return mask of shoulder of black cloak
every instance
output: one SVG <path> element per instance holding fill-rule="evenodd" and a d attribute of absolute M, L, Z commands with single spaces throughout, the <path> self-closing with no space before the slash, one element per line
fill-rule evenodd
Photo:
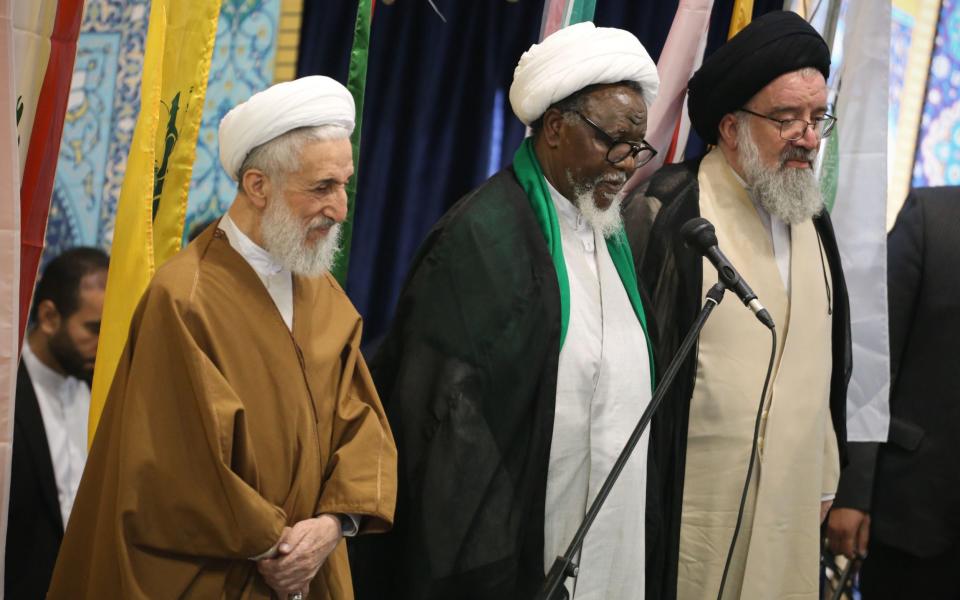
<path fill-rule="evenodd" d="M 559 293 L 555 269 L 528 200 L 509 167 L 458 201 L 434 226 L 413 261 L 397 305 L 395 317 L 370 366 L 398 446 L 398 500 L 394 532 L 372 539 L 351 541 L 356 598 L 506 598 L 531 596 L 543 578 L 543 510 L 559 351 Z"/>
<path fill-rule="evenodd" d="M 830 267 L 832 293 L 830 298 L 832 313 L 832 367 L 830 393 L 830 405 L 832 421 L 838 439 L 841 467 L 847 464 L 847 425 L 846 414 L 848 385 L 852 370 L 852 346 L 850 309 L 848 291 L 843 272 L 839 248 L 829 212 L 825 210 L 814 219 L 814 224 L 821 242 L 825 257 Z"/>
<path fill-rule="evenodd" d="M 656 173 L 647 187 L 645 201 L 651 204 L 656 215 L 648 235 L 640 268 L 641 280 L 651 295 L 657 332 L 656 352 L 658 365 L 665 369 L 699 311 L 702 282 L 702 261 L 698 255 L 684 245 L 678 234 L 681 226 L 688 220 L 700 216 L 698 175 L 700 158 L 685 162 L 666 166 Z M 676 587 L 689 403 L 692 392 L 695 363 L 691 357 L 683 363 L 651 426 L 648 490 L 647 575 L 647 597 L 671 600 L 676 599 Z"/>

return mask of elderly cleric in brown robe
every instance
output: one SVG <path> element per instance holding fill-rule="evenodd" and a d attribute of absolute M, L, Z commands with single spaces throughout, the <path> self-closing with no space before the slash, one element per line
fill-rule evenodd
<path fill-rule="evenodd" d="M 838 249 L 812 166 L 822 139 L 829 135 L 835 120 L 828 112 L 826 81 L 830 64 L 829 48 L 819 34 L 797 14 L 777 11 L 755 20 L 705 61 L 688 85 L 690 119 L 703 139 L 717 146 L 701 159 L 660 169 L 648 187 L 647 199 L 659 209 L 644 256 L 641 278 L 652 289 L 663 354 L 670 357 L 691 325 L 707 290 L 719 279 L 712 265 L 684 244 L 677 232 L 689 218 L 704 217 L 715 225 L 719 245 L 773 316 L 778 334 L 771 383 L 758 419 L 758 410 L 771 349 L 771 334 L 733 296 L 718 307 L 704 327 L 694 356 L 686 362 L 655 424 L 651 445 L 669 485 L 662 503 L 674 511 L 666 523 L 673 541 L 668 552 L 680 600 L 716 599 L 739 510 L 755 427 L 759 428 L 758 446 L 743 513 L 743 521 L 729 567 L 723 598 L 784 598 L 813 600 L 818 597 L 820 524 L 836 489 L 845 434 L 845 398 L 850 366 L 849 312 Z"/>
<path fill-rule="evenodd" d="M 337 249 L 339 226 L 346 216 L 345 185 L 354 172 L 349 137 L 354 125 L 354 102 L 345 88 L 331 79 L 317 76 L 275 85 L 233 109 L 220 124 L 221 163 L 240 185 L 228 214 L 158 270 L 136 310 L 125 349 L 106 402 L 50 588 L 50 598 L 272 598 L 349 599 L 353 594 L 343 535 L 388 530 L 394 512 L 396 450 L 377 395 L 360 352 L 361 319 L 328 270 Z"/>

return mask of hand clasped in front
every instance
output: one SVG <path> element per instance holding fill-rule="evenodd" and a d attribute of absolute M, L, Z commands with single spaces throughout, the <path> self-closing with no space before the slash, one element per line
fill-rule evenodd
<path fill-rule="evenodd" d="M 324 514 L 317 517 L 298 522 L 292 527 L 284 528 L 277 546 L 278 555 L 274 558 L 266 558 L 257 562 L 258 569 L 268 584 L 282 599 L 299 592 L 306 598 L 310 583 L 342 537 L 341 523 L 335 515 Z"/>

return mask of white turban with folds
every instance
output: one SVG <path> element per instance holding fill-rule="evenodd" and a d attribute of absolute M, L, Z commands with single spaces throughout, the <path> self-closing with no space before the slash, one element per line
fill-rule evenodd
<path fill-rule="evenodd" d="M 355 106 L 353 97 L 345 87 L 335 80 L 324 76 L 309 76 L 292 81 L 280 83 L 255 94 L 248 100 L 231 109 L 220 122 L 219 131 L 220 161 L 227 173 L 236 182 L 238 178 L 238 172 L 244 160 L 251 150 L 293 129 L 310 126 L 337 125 L 345 128 L 352 133 L 355 125 Z"/>
<path fill-rule="evenodd" d="M 542 116 L 551 105 L 590 85 L 631 81 L 639 83 L 648 110 L 659 89 L 659 79 L 655 64 L 637 38 L 629 32 L 621 29 L 597 27 L 592 22 L 582 22 L 562 29 L 550 35 L 539 44 L 535 44 L 522 55 L 515 70 L 509 96 L 513 111 L 524 124 L 529 125 Z"/>

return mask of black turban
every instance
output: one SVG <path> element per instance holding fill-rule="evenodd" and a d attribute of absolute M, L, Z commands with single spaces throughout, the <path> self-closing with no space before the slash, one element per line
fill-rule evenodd
<path fill-rule="evenodd" d="M 773 11 L 755 19 L 705 60 L 701 67 L 690 80 L 688 86 L 688 108 L 691 121 L 695 129 L 707 143 L 717 144 L 718 126 L 723 116 L 740 108 L 761 89 L 781 75 L 807 67 L 814 67 L 828 79 L 830 66 L 830 51 L 825 41 L 815 29 L 796 13 L 785 11 Z"/>

